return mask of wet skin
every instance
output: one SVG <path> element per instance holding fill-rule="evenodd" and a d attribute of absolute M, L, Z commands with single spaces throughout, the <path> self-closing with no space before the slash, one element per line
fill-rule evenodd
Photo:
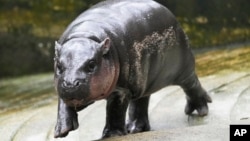
<path fill-rule="evenodd" d="M 185 109 L 185 114 L 191 114 L 195 109 L 201 117 L 208 114 L 208 107 L 207 103 L 212 101 L 205 90 L 201 86 L 194 69 L 195 65 L 193 55 L 189 47 L 187 38 L 180 26 L 171 12 L 165 7 L 151 0 L 142 1 L 138 0 L 132 1 L 115 1 L 117 0 L 99 3 L 83 13 L 74 20 L 67 28 L 55 46 L 55 87 L 59 96 L 57 124 L 55 130 L 55 137 L 65 137 L 70 131 L 78 128 L 77 112 L 83 109 L 97 100 L 103 99 L 107 99 L 106 116 L 106 124 L 103 131 L 103 138 L 108 137 L 128 134 L 151 130 L 148 118 L 148 106 L 150 95 L 160 89 L 169 85 L 178 85 L 182 87 L 187 97 L 187 103 Z M 127 125 L 125 122 L 126 111 L 129 106 L 129 119 Z"/>

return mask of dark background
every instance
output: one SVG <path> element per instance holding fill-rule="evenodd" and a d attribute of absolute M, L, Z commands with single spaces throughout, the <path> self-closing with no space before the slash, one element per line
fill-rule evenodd
<path fill-rule="evenodd" d="M 101 0 L 14 0 L 0 0 L 0 78 L 45 72 L 49 72 L 53 71 L 54 42 L 58 39 L 69 23 L 79 14 L 86 9 Z M 245 43 L 250 41 L 250 0 L 157 0 L 161 3 L 169 8 L 176 16 L 178 20 L 189 37 L 192 48 L 217 47 L 237 43 Z"/>

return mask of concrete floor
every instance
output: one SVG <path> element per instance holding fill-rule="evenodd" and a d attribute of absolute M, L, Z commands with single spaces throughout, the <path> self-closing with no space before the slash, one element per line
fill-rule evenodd
<path fill-rule="evenodd" d="M 184 115 L 184 107 L 186 103 L 184 92 L 179 87 L 173 86 L 165 88 L 153 95 L 152 95 L 149 108 L 149 116 L 152 130 L 153 131 L 106 139 L 105 141 L 126 141 L 130 140 L 157 141 L 167 140 L 174 141 L 180 140 L 191 141 L 211 141 L 224 141 L 229 140 L 229 125 L 233 123 L 245 122 L 250 125 L 250 73 L 244 72 L 236 72 L 232 73 L 223 73 L 200 78 L 203 86 L 210 94 L 213 99 L 213 103 L 209 104 L 210 114 L 203 118 L 199 117 L 194 114 L 191 116 Z M 31 108 L 0 116 L 0 140 L 3 141 L 82 141 L 96 140 L 100 139 L 104 125 L 105 119 L 105 101 L 103 100 L 95 103 L 79 113 L 79 120 L 80 124 L 79 129 L 70 133 L 66 138 L 58 139 L 53 139 L 54 127 L 56 122 L 57 102 L 56 101 L 49 105 L 41 107 Z"/>

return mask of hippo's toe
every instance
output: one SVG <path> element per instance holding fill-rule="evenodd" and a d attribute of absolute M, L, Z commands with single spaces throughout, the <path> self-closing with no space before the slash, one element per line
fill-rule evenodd
<path fill-rule="evenodd" d="M 205 116 L 207 115 L 209 110 L 208 107 L 207 103 L 211 103 L 212 101 L 211 97 L 208 95 L 206 94 L 202 96 L 195 100 L 187 98 L 187 103 L 185 109 L 185 113 L 188 115 L 193 114 L 191 113 L 195 110 L 197 110 L 199 116 Z"/>
<path fill-rule="evenodd" d="M 103 133 L 102 138 L 106 138 L 118 136 L 126 135 L 128 133 L 122 130 L 116 130 L 104 129 Z"/>
<path fill-rule="evenodd" d="M 131 122 L 128 123 L 127 126 L 128 133 L 137 133 L 141 132 L 148 131 L 150 130 L 150 126 L 148 121 L 147 119 L 145 120 L 135 120 Z"/>

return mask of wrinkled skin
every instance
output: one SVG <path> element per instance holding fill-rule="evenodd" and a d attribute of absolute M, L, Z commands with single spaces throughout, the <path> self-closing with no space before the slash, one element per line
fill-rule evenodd
<path fill-rule="evenodd" d="M 106 124 L 103 131 L 103 138 L 108 137 L 124 135 L 128 133 L 136 133 L 150 130 L 150 126 L 148 118 L 148 106 L 151 94 L 164 87 L 171 85 L 178 85 L 182 87 L 187 97 L 187 103 L 185 109 L 185 114 L 192 114 L 196 109 L 200 117 L 208 114 L 208 107 L 207 103 L 212 101 L 208 94 L 202 87 L 197 77 L 194 69 L 195 67 L 194 58 L 188 43 L 187 38 L 180 26 L 171 12 L 163 6 L 151 0 L 119 1 L 114 0 L 100 3 L 84 12 L 71 23 L 58 41 L 55 46 L 55 87 L 59 96 L 57 124 L 55 130 L 55 137 L 65 137 L 70 131 L 78 128 L 77 112 L 83 109 L 97 100 L 103 99 L 107 99 L 106 120 Z M 125 124 L 125 116 L 129 105 L 129 121 Z"/>

